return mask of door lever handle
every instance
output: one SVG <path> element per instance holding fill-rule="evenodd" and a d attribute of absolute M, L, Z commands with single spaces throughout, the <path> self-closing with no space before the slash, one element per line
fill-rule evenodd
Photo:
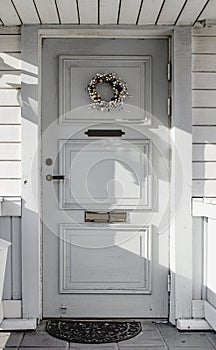
<path fill-rule="evenodd" d="M 58 180 L 65 180 L 65 175 L 54 175 L 48 174 L 47 176 L 46 174 L 46 179 L 47 181 Z"/>

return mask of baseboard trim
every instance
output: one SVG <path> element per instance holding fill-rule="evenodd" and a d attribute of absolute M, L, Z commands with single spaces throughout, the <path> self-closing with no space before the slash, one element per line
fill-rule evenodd
<path fill-rule="evenodd" d="M 4 319 L 0 325 L 0 330 L 6 331 L 10 331 L 27 330 L 35 330 L 37 326 L 37 319 Z"/>
<path fill-rule="evenodd" d="M 212 330 L 212 328 L 210 324 L 204 319 L 178 319 L 177 322 L 177 329 L 186 331 L 203 330 Z"/>

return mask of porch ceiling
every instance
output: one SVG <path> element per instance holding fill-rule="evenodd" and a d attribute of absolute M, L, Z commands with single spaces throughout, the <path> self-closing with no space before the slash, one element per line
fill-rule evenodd
<path fill-rule="evenodd" d="M 98 24 L 103 25 L 110 24 L 117 25 L 115 24 L 146 25 L 193 25 L 198 21 L 205 19 L 216 19 L 216 0 L 0 0 L 0 23 L 5 26 L 27 24 Z"/>

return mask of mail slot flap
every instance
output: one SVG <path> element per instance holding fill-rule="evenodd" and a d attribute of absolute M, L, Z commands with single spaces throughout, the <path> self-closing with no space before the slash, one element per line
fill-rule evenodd
<path fill-rule="evenodd" d="M 126 212 L 90 212 L 86 211 L 85 214 L 85 222 L 99 222 L 103 223 L 108 222 L 108 223 L 121 222 L 126 222 L 126 216 L 127 218 Z"/>

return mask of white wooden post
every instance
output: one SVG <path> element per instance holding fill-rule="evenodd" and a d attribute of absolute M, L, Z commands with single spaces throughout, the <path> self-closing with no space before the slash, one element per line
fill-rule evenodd
<path fill-rule="evenodd" d="M 38 318 L 40 314 L 40 219 L 39 215 L 40 211 L 39 207 L 40 203 L 39 199 L 40 187 L 39 183 L 40 179 L 39 163 L 38 159 L 40 152 L 38 148 L 39 132 L 38 99 L 38 33 L 37 28 L 25 26 L 22 29 L 22 74 L 21 78 L 22 100 L 22 287 L 23 309 L 23 318 Z"/>
<path fill-rule="evenodd" d="M 191 77 L 191 27 L 175 27 L 173 37 L 173 111 L 171 133 L 171 139 L 175 146 L 172 150 L 171 171 L 171 230 L 170 234 L 171 240 L 171 293 L 170 316 L 170 322 L 175 323 L 177 319 L 187 318 L 191 319 L 192 289 L 192 223 L 191 208 L 192 186 L 192 120 Z"/>

